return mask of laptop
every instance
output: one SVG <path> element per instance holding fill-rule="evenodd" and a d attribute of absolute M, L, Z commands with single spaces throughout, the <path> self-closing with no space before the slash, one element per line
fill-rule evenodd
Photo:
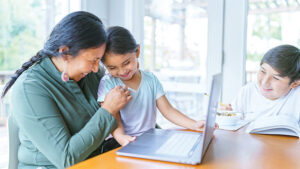
<path fill-rule="evenodd" d="M 210 93 L 206 111 L 207 115 L 203 133 L 186 131 L 171 130 L 157 129 L 151 129 L 145 132 L 134 141 L 123 147 L 117 151 L 117 154 L 123 156 L 135 157 L 156 160 L 172 162 L 188 164 L 194 164 L 192 165 L 200 164 L 203 157 L 212 139 L 214 129 L 219 97 L 221 92 L 222 74 L 218 74 L 213 76 L 210 86 Z"/>

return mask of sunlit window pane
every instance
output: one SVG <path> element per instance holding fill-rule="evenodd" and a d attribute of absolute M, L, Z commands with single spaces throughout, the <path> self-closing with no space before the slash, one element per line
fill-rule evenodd
<path fill-rule="evenodd" d="M 162 1 L 158 0 L 146 0 L 145 4 L 144 33 L 144 68 L 153 72 L 157 75 L 163 86 L 167 94 L 169 101 L 178 109 L 189 116 L 198 117 L 202 111 L 202 106 L 203 90 L 201 90 L 201 83 L 206 73 L 207 37 L 207 1 L 203 0 L 193 0 L 195 1 L 185 0 L 180 1 L 176 0 L 166 0 Z M 157 122 L 163 126 L 168 126 L 171 124 L 159 117 Z"/>
<path fill-rule="evenodd" d="M 247 78 L 247 82 L 255 81 L 260 61 L 264 54 L 270 49 L 276 46 L 283 44 L 289 44 L 300 47 L 300 25 L 299 21 L 300 13 L 300 0 L 287 0 L 283 1 L 273 0 L 249 0 L 248 28 L 247 39 L 247 59 L 246 66 Z"/>

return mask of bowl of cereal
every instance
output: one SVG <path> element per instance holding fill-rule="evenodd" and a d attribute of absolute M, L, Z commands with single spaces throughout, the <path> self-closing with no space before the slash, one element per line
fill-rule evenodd
<path fill-rule="evenodd" d="M 239 121 L 240 120 L 242 119 L 242 113 L 238 112 L 230 111 L 218 111 L 216 115 L 217 115 L 216 118 L 216 122 L 220 125 L 236 125 Z"/>

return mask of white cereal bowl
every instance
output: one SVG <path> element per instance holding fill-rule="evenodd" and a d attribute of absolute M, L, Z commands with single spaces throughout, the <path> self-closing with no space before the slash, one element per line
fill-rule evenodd
<path fill-rule="evenodd" d="M 239 121 L 240 119 L 241 121 L 241 113 L 232 111 L 219 111 L 218 113 L 217 111 L 216 122 L 220 125 L 236 125 Z"/>

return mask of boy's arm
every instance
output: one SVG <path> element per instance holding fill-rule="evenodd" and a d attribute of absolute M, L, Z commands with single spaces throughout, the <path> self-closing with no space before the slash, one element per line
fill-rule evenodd
<path fill-rule="evenodd" d="M 182 127 L 194 130 L 201 130 L 202 132 L 204 125 L 204 120 L 196 121 L 190 118 L 183 114 L 172 106 L 169 102 L 165 95 L 164 95 L 162 96 L 156 100 L 157 107 L 164 117 L 173 123 Z"/>

